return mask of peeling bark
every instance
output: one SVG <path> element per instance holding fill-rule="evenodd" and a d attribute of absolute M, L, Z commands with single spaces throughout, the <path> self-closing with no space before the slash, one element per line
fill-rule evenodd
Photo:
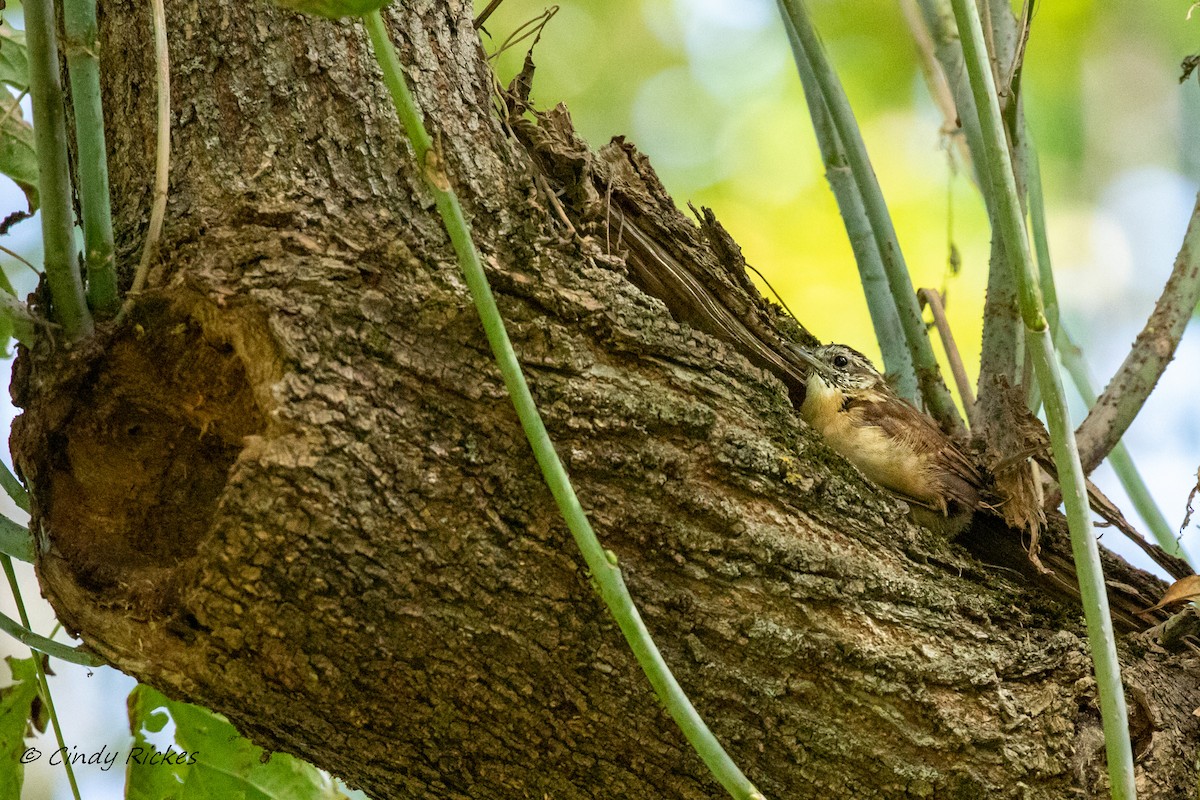
<path fill-rule="evenodd" d="M 13 452 L 35 498 L 33 529 L 45 531 L 38 575 L 61 620 L 116 666 L 176 697 L 216 708 L 262 746 L 297 754 L 383 798 L 714 797 L 721 794 L 658 705 L 594 591 L 528 451 L 430 199 L 423 190 L 358 26 L 306 19 L 257 3 L 177 1 L 170 6 L 175 157 L 162 256 L 130 320 L 71 350 L 47 340 L 20 355 L 13 394 L 25 412 L 14 427 Z M 907 521 L 903 504 L 868 484 L 798 421 L 785 383 L 729 343 L 690 326 L 632 283 L 624 245 L 608 214 L 611 197 L 584 174 L 608 176 L 622 213 L 645 224 L 666 251 L 707 267 L 765 337 L 804 342 L 728 265 L 739 257 L 711 218 L 698 228 L 663 201 L 644 161 L 620 144 L 597 160 L 584 149 L 555 163 L 501 123 L 466 3 L 397 3 L 389 17 L 417 95 L 466 208 L 533 393 L 602 541 L 618 555 L 635 598 L 680 682 L 746 773 L 772 798 L 1055 798 L 1103 790 L 1103 744 L 1079 611 L 1061 591 L 1039 589 L 1023 576 L 1017 537 L 994 520 L 979 520 L 961 546 Z M 134 263 L 148 211 L 151 67 L 140 3 L 103 4 L 103 58 L 119 248 L 124 264 Z M 1144 797 L 1177 798 L 1194 789 L 1196 658 L 1168 653 L 1138 633 L 1122 640 Z M 1126 591 L 1153 600 L 1154 582 L 1125 570 Z M 1062 531 L 1049 526 L 1042 553 L 1062 547 Z"/>

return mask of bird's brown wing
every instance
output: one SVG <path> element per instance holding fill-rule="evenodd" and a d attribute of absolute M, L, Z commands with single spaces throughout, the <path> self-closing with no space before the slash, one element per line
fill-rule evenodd
<path fill-rule="evenodd" d="M 865 396 L 848 400 L 844 410 L 857 412 L 856 417 L 859 424 L 876 427 L 889 437 L 895 440 L 900 448 L 931 457 L 944 493 L 967 509 L 973 510 L 978 503 L 982 480 L 978 469 L 932 419 L 896 396 L 874 391 Z"/>

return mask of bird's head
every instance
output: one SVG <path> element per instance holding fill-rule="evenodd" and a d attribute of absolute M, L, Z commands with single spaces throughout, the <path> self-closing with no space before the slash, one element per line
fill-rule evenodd
<path fill-rule="evenodd" d="M 828 387 L 852 392 L 873 389 L 886 384 L 884 378 L 864 355 L 847 346 L 839 344 L 829 344 L 805 353 L 805 359 L 813 369 L 812 377 L 818 378 Z"/>

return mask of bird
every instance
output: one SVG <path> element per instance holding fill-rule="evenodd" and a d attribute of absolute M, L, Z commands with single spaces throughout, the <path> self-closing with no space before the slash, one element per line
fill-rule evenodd
<path fill-rule="evenodd" d="M 852 463 L 871 481 L 885 489 L 948 518 L 972 513 L 980 504 L 981 474 L 954 441 L 928 416 L 896 394 L 866 356 L 843 344 L 828 344 L 811 350 L 798 348 L 801 358 L 810 368 L 800 412 L 802 419 L 820 434 L 829 447 Z"/>

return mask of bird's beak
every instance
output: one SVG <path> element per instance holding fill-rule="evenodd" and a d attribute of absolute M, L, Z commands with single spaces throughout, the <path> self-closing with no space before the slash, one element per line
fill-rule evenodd
<path fill-rule="evenodd" d="M 814 372 L 823 377 L 829 377 L 832 372 L 829 366 L 818 359 L 803 347 L 794 345 L 789 348 L 790 353 L 807 366 Z"/>

